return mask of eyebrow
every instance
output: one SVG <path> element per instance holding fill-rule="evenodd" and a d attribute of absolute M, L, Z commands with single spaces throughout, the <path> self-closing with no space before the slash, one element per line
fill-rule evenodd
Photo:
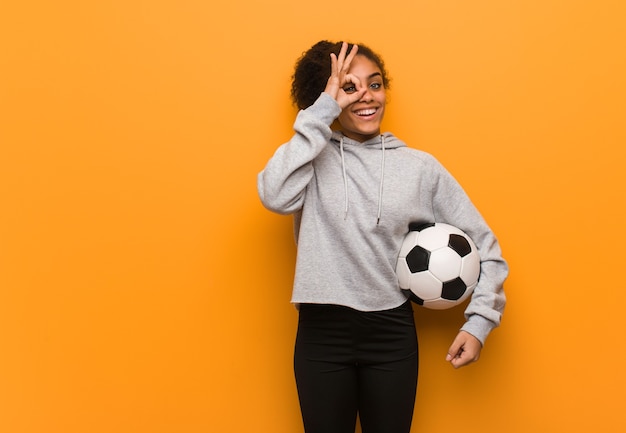
<path fill-rule="evenodd" d="M 381 76 L 382 78 L 382 74 L 379 72 L 376 72 L 372 73 L 372 74 L 368 76 L 368 80 L 369 79 L 373 78 L 377 76 Z"/>

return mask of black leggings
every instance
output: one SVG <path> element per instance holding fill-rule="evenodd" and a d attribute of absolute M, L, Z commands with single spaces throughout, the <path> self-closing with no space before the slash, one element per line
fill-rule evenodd
<path fill-rule="evenodd" d="M 342 306 L 306 304 L 301 305 L 294 360 L 295 373 L 303 420 L 306 433 L 355 433 L 357 412 L 363 433 L 409 433 L 414 409 L 418 368 L 418 347 L 411 303 L 407 302 L 400 307 L 386 311 L 362 312 Z"/>

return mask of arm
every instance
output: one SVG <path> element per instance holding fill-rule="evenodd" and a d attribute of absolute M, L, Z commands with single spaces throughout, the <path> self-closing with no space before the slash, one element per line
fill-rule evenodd
<path fill-rule="evenodd" d="M 495 236 L 469 198 L 458 183 L 444 168 L 440 166 L 433 200 L 436 219 L 454 225 L 467 233 L 477 246 L 481 259 L 481 268 L 479 282 L 473 293 L 465 312 L 466 321 L 450 348 L 446 359 L 456 368 L 463 366 L 478 360 L 483 345 L 489 333 L 500 324 L 502 314 L 506 301 L 503 286 L 505 280 L 508 275 L 508 266 L 502 255 L 499 244 Z"/>
<path fill-rule="evenodd" d="M 257 187 L 260 198 L 265 207 L 280 214 L 288 214 L 298 211 L 302 206 L 306 189 L 314 174 L 312 162 L 325 147 L 330 139 L 332 133 L 330 126 L 335 118 L 339 115 L 340 109 L 335 101 L 327 94 L 322 94 L 314 104 L 308 108 L 299 112 L 294 125 L 295 134 L 290 141 L 280 146 L 264 168 L 259 174 L 257 180 Z"/>
<path fill-rule="evenodd" d="M 262 203 L 270 210 L 283 214 L 293 213 L 301 209 L 306 189 L 313 176 L 313 161 L 327 145 L 332 133 L 330 126 L 340 113 L 342 109 L 361 98 L 365 91 L 356 77 L 348 73 L 351 62 L 358 50 L 357 45 L 347 54 L 348 45 L 344 43 L 339 55 L 331 54 L 331 69 L 325 90 L 313 105 L 299 112 L 294 125 L 295 134 L 290 141 L 280 147 L 257 178 L 257 187 Z M 353 83 L 358 90 L 349 94 L 342 90 L 349 83 Z"/>

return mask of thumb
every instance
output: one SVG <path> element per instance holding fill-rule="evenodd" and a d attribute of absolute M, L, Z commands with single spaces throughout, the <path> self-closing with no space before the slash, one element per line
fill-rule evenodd
<path fill-rule="evenodd" d="M 364 95 L 367 91 L 368 90 L 364 87 L 359 87 L 355 93 L 349 95 L 349 98 L 352 104 L 353 103 L 359 101 Z"/>
<path fill-rule="evenodd" d="M 479 358 L 482 347 L 481 342 L 475 337 L 465 331 L 461 331 L 456 337 L 449 349 L 445 360 L 449 362 L 456 368 L 458 368 L 478 360 Z"/>
<path fill-rule="evenodd" d="M 367 90 L 363 88 L 361 89 L 356 89 L 353 93 L 339 92 L 336 99 L 339 105 L 342 110 L 361 99 Z"/>
<path fill-rule="evenodd" d="M 446 359 L 448 362 L 459 356 L 462 352 L 462 343 L 458 337 L 459 336 L 457 336 L 450 347 L 449 348 L 447 352 Z"/>

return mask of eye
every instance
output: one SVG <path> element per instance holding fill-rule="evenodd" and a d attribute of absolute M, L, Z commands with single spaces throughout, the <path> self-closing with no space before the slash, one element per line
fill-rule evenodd
<path fill-rule="evenodd" d="M 343 89 L 345 93 L 350 94 L 356 92 L 356 87 L 353 85 L 349 85 L 343 88 Z"/>
<path fill-rule="evenodd" d="M 382 88 L 382 84 L 378 82 L 375 82 L 370 84 L 370 88 L 374 90 L 378 90 Z"/>

